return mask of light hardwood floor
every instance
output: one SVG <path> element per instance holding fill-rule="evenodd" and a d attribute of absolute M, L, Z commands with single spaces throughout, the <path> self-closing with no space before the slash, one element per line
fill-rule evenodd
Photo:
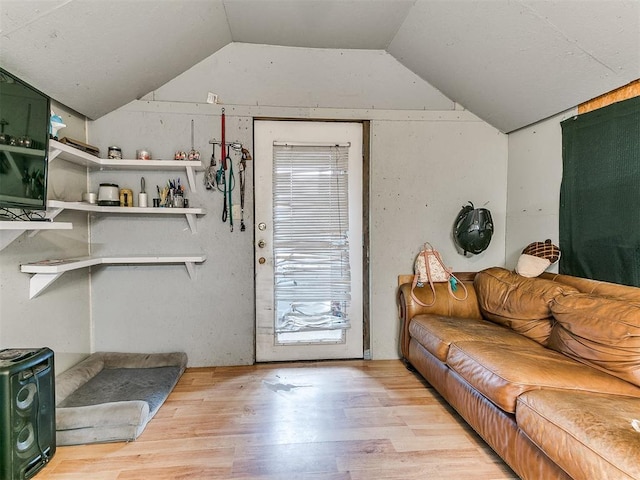
<path fill-rule="evenodd" d="M 172 393 L 136 442 L 60 447 L 48 466 L 36 476 L 36 480 L 161 480 L 167 479 L 284 480 L 353 480 L 516 479 L 515 475 L 419 376 L 406 370 L 401 361 L 340 361 L 188 369 Z"/>

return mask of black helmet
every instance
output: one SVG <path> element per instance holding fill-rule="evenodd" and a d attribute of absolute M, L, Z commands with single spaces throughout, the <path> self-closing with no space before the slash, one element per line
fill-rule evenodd
<path fill-rule="evenodd" d="M 453 230 L 454 241 L 465 254 L 469 252 L 473 254 L 479 254 L 488 247 L 492 237 L 493 229 L 493 223 L 489 210 L 482 208 L 474 208 L 473 203 L 469 201 L 469 205 L 463 206 L 456 219 Z"/>

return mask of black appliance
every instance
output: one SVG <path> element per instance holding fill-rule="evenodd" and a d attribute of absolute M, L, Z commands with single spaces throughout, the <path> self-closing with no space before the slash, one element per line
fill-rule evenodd
<path fill-rule="evenodd" d="M 0 67 L 0 207 L 30 210 L 45 210 L 47 197 L 48 156 L 49 134 L 51 127 L 51 111 L 50 98 Z"/>
<path fill-rule="evenodd" d="M 0 349 L 0 480 L 22 480 L 31 478 L 44 467 L 54 454 L 56 449 L 54 352 L 48 348 L 35 348 L 31 349 Z"/>

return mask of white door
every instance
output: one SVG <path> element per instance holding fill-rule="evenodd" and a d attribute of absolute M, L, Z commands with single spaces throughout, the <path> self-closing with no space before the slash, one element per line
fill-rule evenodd
<path fill-rule="evenodd" d="M 363 358 L 362 249 L 362 125 L 358 123 L 274 121 L 256 121 L 254 127 L 256 322 L 256 361 L 270 361 Z"/>

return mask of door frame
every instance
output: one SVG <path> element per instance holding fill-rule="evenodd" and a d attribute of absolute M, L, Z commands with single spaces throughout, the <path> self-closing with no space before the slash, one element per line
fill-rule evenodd
<path fill-rule="evenodd" d="M 255 123 L 259 121 L 280 121 L 313 122 L 360 123 L 362 127 L 362 247 L 362 287 L 363 359 L 371 360 L 370 289 L 370 261 L 369 257 L 370 247 L 370 158 L 371 124 L 370 120 L 348 119 L 341 120 L 316 118 L 318 119 L 281 117 L 253 117 L 252 122 L 252 135 L 255 130 Z M 254 360 L 256 356 L 256 340 L 255 322 L 257 318 L 256 302 L 254 297 Z M 257 291 L 256 280 L 256 249 L 253 248 L 254 256 L 253 260 L 254 270 L 254 291 Z M 252 185 L 254 193 L 253 218 L 256 219 L 255 204 L 255 174 Z M 257 229 L 254 229 L 254 246 L 256 241 Z M 255 145 L 255 136 L 252 140 L 252 144 Z"/>

